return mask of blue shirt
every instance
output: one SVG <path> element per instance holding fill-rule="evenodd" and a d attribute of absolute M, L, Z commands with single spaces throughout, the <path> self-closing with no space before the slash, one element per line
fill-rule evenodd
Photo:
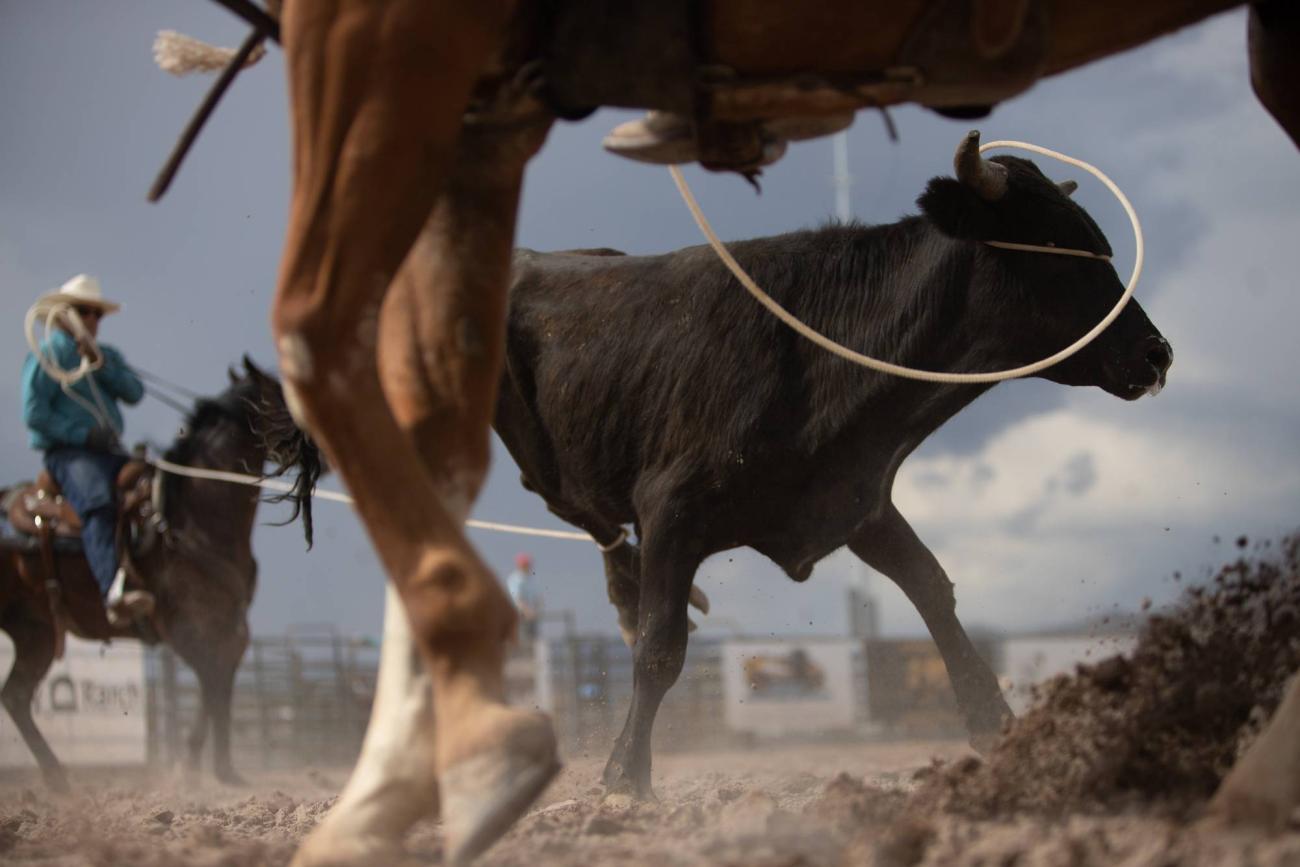
<path fill-rule="evenodd" d="M 517 609 L 527 604 L 534 612 L 539 611 L 541 606 L 541 597 L 535 577 L 531 573 L 516 569 L 508 575 L 506 582 L 508 592 Z"/>
<path fill-rule="evenodd" d="M 45 373 L 34 356 L 29 352 L 24 364 L 22 379 L 23 420 L 29 432 L 29 444 L 41 451 L 61 446 L 83 446 L 91 429 L 100 424 L 93 414 L 64 392 L 60 384 Z M 133 405 L 140 401 L 144 392 L 143 382 L 127 366 L 123 357 L 115 348 L 101 343 L 99 347 L 104 360 L 104 366 L 68 387 L 90 406 L 99 406 L 91 389 L 91 379 L 97 389 L 112 428 L 120 434 L 124 427 L 118 401 Z M 43 349 L 61 368 L 73 370 L 82 362 L 75 340 L 63 330 L 53 330 L 42 345 Z"/>

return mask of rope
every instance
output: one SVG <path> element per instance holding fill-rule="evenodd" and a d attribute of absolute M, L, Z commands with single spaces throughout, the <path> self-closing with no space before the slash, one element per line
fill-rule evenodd
<path fill-rule="evenodd" d="M 84 327 L 72 304 L 62 301 L 49 301 L 33 304 L 27 311 L 24 322 L 24 332 L 30 349 L 43 372 L 58 384 L 65 395 L 91 415 L 99 426 L 120 433 L 111 422 L 110 414 L 94 379 L 89 375 L 103 366 L 104 356 L 98 349 L 94 339 Z M 48 335 L 56 326 L 56 320 L 62 319 L 79 340 L 88 341 L 95 350 L 99 360 L 93 361 L 83 354 L 78 367 L 66 371 L 46 352 L 48 341 L 43 344 L 37 337 L 36 325 L 43 316 L 43 329 Z M 72 385 L 85 378 L 94 403 L 88 401 L 73 390 Z"/>
<path fill-rule="evenodd" d="M 164 392 L 155 387 L 146 385 L 144 390 L 147 395 L 160 402 L 166 405 L 183 416 L 187 416 L 191 408 L 184 403 L 169 396 Z"/>
<path fill-rule="evenodd" d="M 229 471 L 183 466 L 158 457 L 149 461 L 151 465 L 164 472 L 183 477 L 240 484 L 285 493 L 291 492 L 294 488 L 292 484 L 282 481 Z M 559 539 L 589 542 L 595 541 L 590 535 L 571 531 L 552 530 L 470 519 L 466 521 L 466 526 L 475 529 Z M 343 492 L 316 489 L 312 495 L 321 499 L 348 504 L 354 504 L 353 498 Z"/>
<path fill-rule="evenodd" d="M 97 363 L 82 355 L 80 366 L 70 371 L 62 368 L 46 354 L 42 345 L 36 334 L 36 323 L 44 316 L 43 328 L 48 335 L 54 330 L 56 319 L 62 317 L 74 331 L 80 331 L 80 336 L 92 340 L 70 303 L 56 301 L 33 304 L 25 315 L 24 330 L 28 345 L 43 371 L 51 378 L 63 385 L 72 385 L 103 365 L 102 355 Z"/>
<path fill-rule="evenodd" d="M 607 545 L 603 545 L 595 540 L 598 548 L 602 553 L 610 553 L 624 544 L 628 538 L 628 531 L 624 528 L 620 527 L 618 537 Z"/>
<path fill-rule="evenodd" d="M 177 384 L 134 365 L 126 365 L 140 378 L 159 386 L 167 388 L 183 396 L 193 400 L 202 400 L 205 396 L 184 386 Z"/>
<path fill-rule="evenodd" d="M 1131 221 L 1136 241 L 1135 264 L 1123 294 L 1108 314 L 1088 332 L 1072 344 L 1052 355 L 1037 362 L 1008 370 L 985 373 L 953 373 L 923 370 L 883 361 L 849 349 L 804 324 L 763 291 L 735 260 L 719 239 L 698 204 L 678 167 L 670 165 L 669 170 L 682 197 L 700 229 L 718 256 L 747 291 L 775 316 L 802 336 L 835 355 L 869 369 L 905 378 L 942 383 L 969 384 L 996 382 L 1031 375 L 1059 363 L 1082 349 L 1110 325 L 1120 314 L 1135 290 L 1144 260 L 1144 239 L 1136 212 L 1123 192 L 1100 170 L 1088 163 L 1033 144 L 1002 140 L 985 143 L 980 148 L 980 153 L 995 148 L 1019 148 L 1056 159 L 1087 171 L 1099 179 L 1116 196 Z M 1034 245 L 1012 245 L 1008 242 L 988 242 L 991 246 L 1051 254 L 1108 258 L 1086 251 Z"/>

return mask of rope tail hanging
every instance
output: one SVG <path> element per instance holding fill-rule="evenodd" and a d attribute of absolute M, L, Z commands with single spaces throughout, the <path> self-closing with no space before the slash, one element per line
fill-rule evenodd
<path fill-rule="evenodd" d="M 156 203 L 166 192 L 202 128 L 239 71 L 258 62 L 265 53 L 264 43 L 268 38 L 278 42 L 280 0 L 272 0 L 268 4 L 270 11 L 265 11 L 248 0 L 217 0 L 224 6 L 249 21 L 254 28 L 236 50 L 220 48 L 172 31 L 161 31 L 154 44 L 155 61 L 164 70 L 175 75 L 223 70 L 184 130 L 148 193 L 147 200 Z"/>

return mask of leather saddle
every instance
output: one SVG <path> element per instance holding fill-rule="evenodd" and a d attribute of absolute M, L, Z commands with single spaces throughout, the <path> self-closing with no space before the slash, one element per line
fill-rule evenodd
<path fill-rule="evenodd" d="M 7 517 L 15 531 L 33 537 L 49 535 L 65 539 L 80 539 L 82 527 L 81 520 L 48 471 L 42 470 L 35 481 L 17 486 L 8 497 Z M 145 462 L 133 460 L 124 465 L 116 479 L 119 513 L 119 539 L 123 530 L 147 527 L 153 516 L 152 491 L 152 470 Z"/>
<path fill-rule="evenodd" d="M 62 658 L 68 629 L 88 638 L 108 640 L 113 634 L 96 589 L 81 573 L 60 576 L 56 554 L 79 552 L 82 525 L 79 517 L 48 472 L 42 471 L 35 480 L 0 493 L 0 513 L 7 517 L 9 534 L 4 547 L 28 554 L 39 554 L 41 568 L 20 559 L 19 572 L 23 579 L 47 599 L 55 632 L 55 657 Z M 145 584 L 132 560 L 147 551 L 157 537 L 162 517 L 156 514 L 153 495 L 154 470 L 143 461 L 133 460 L 123 466 L 115 482 L 118 505 L 117 541 L 123 564 L 127 568 L 130 583 Z M 141 638 L 149 641 L 152 634 L 141 633 L 138 621 L 134 627 Z"/>

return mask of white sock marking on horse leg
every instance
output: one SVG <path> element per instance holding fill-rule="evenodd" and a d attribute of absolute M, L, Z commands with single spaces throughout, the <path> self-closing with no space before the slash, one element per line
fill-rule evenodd
<path fill-rule="evenodd" d="M 437 801 L 437 785 L 434 767 L 434 742 L 431 680 L 421 660 L 400 596 L 390 582 L 386 587 L 383 642 L 374 705 L 361 752 L 352 775 L 324 824 L 325 833 L 355 836 L 399 837 L 406 829 L 405 819 L 394 822 L 394 812 L 405 817 L 433 811 Z M 458 476 L 439 493 L 452 518 L 464 521 L 477 485 L 469 473 Z"/>
<path fill-rule="evenodd" d="M 360 755 L 350 780 L 320 830 L 330 835 L 379 836 L 390 840 L 403 834 L 411 822 L 434 809 L 437 799 L 433 746 L 433 720 L 431 681 L 419 657 L 402 601 L 390 583 L 386 587 L 383 642 L 373 710 Z"/>

